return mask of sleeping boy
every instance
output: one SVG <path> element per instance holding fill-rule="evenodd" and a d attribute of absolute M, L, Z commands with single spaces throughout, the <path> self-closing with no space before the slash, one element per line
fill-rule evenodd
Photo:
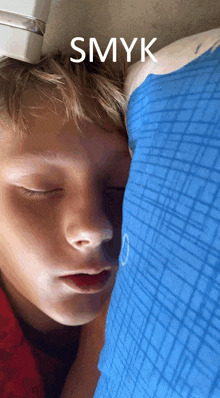
<path fill-rule="evenodd" d="M 0 269 L 1 277 L 0 300 L 0 396 L 4 398 L 15 397 L 25 398 L 59 397 L 68 371 L 76 356 L 82 333 L 83 326 L 101 316 L 107 305 L 115 279 L 120 248 L 122 200 L 130 163 L 130 158 L 123 118 L 124 101 L 122 93 L 122 72 L 109 68 L 105 62 L 72 64 L 68 58 L 58 55 L 44 58 L 36 66 L 9 59 L 3 60 L 0 65 L 1 104 L 0 131 L 1 136 L 0 157 L 1 178 L 0 219 Z"/>

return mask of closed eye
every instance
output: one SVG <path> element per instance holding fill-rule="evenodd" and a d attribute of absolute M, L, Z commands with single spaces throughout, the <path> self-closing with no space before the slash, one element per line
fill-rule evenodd
<path fill-rule="evenodd" d="M 59 192 L 63 191 L 63 189 L 61 188 L 53 189 L 45 191 L 35 190 L 31 190 L 24 187 L 19 187 L 19 190 L 25 195 L 31 197 L 43 198 L 47 198 L 51 197 L 55 195 Z"/>

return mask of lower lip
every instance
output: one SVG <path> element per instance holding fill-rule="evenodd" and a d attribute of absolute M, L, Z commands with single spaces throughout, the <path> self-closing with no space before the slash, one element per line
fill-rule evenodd
<path fill-rule="evenodd" d="M 75 290 L 79 292 L 95 293 L 96 292 L 103 290 L 110 277 L 111 273 L 111 272 L 105 270 L 98 274 L 93 275 L 83 274 L 79 274 L 71 275 L 63 277 L 62 278 L 67 284 Z"/>

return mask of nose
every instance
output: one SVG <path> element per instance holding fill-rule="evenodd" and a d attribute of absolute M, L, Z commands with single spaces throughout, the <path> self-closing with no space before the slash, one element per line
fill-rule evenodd
<path fill-rule="evenodd" d="M 69 234 L 73 236 L 69 236 L 68 240 L 70 244 L 78 250 L 81 251 L 88 251 L 92 249 L 94 249 L 98 247 L 103 243 L 112 239 L 113 235 L 112 229 L 106 226 L 108 225 L 98 228 L 92 228 L 91 224 L 90 226 L 89 226 L 88 224 L 88 227 L 81 228 L 78 232 L 71 234 Z"/>
<path fill-rule="evenodd" d="M 111 222 L 107 218 L 102 209 L 101 198 L 94 198 L 94 196 L 88 194 L 80 198 L 77 203 L 71 202 L 68 207 L 68 211 L 66 217 L 66 239 L 71 246 L 82 253 L 88 253 L 93 251 L 102 245 L 102 243 L 109 241 L 113 238 L 113 228 Z"/>

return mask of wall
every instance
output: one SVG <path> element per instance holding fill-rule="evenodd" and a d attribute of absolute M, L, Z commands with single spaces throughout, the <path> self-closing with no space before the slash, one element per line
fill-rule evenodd
<path fill-rule="evenodd" d="M 67 51 L 71 49 L 70 44 L 72 38 L 78 36 L 86 38 L 84 48 L 88 45 L 88 38 L 95 37 L 99 42 L 101 47 L 105 47 L 111 37 L 119 38 L 123 36 L 129 45 L 134 37 L 145 37 L 147 44 L 153 37 L 157 37 L 157 40 L 151 48 L 152 52 L 156 51 L 166 45 L 182 37 L 214 28 L 220 27 L 220 0 L 110 0 L 52 0 L 51 8 L 47 26 L 44 44 L 44 52 L 52 51 L 57 48 L 63 51 Z M 134 46 L 132 62 L 140 58 L 140 39 Z M 78 43 L 79 47 L 83 48 L 82 44 Z"/>

